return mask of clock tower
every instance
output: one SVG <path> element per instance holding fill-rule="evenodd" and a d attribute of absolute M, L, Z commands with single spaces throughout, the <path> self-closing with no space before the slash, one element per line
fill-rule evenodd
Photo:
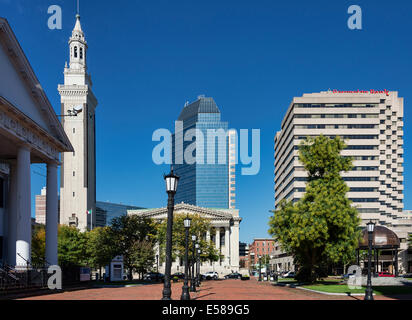
<path fill-rule="evenodd" d="M 96 166 L 95 123 L 95 112 L 98 102 L 92 91 L 92 83 L 91 78 L 87 71 L 87 44 L 80 20 L 80 15 L 77 13 L 75 26 L 69 40 L 70 60 L 69 67 L 66 62 L 64 70 L 64 85 L 59 85 L 58 89 L 61 99 L 62 125 L 74 148 L 74 152 L 62 154 L 60 194 L 60 224 L 75 226 L 82 231 L 90 230 L 95 226 L 96 220 Z"/>

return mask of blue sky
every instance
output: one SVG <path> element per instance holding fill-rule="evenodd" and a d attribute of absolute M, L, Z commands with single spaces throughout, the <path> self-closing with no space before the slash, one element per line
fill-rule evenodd
<path fill-rule="evenodd" d="M 405 100 L 405 209 L 412 208 L 409 151 L 411 133 L 407 125 L 410 117 L 409 103 L 412 99 L 411 77 L 412 73 L 412 43 L 410 39 L 412 2 L 403 0 L 383 1 L 374 0 L 336 1 L 325 0 L 253 1 L 228 0 L 188 1 L 135 1 L 125 0 L 111 1 L 83 0 L 81 5 L 82 25 L 89 45 L 88 65 L 94 84 L 93 90 L 99 101 L 97 112 L 97 200 L 149 207 L 159 207 L 167 205 L 162 174 L 170 169 L 166 166 L 156 166 L 152 161 L 152 132 L 159 128 L 173 129 L 174 123 L 187 100 L 192 101 L 200 94 L 213 97 L 221 110 L 223 120 L 235 129 L 261 129 L 261 170 L 257 176 L 237 176 L 237 202 L 242 218 L 240 240 L 250 242 L 255 237 L 267 237 L 269 211 L 274 208 L 273 173 L 274 136 L 292 98 L 307 93 L 330 89 L 380 89 L 397 90 Z M 75 0 L 0 0 L 0 15 L 9 21 L 57 113 L 60 105 L 57 85 L 63 83 L 63 66 L 68 57 L 68 40 L 75 21 Z M 363 30 L 349 30 L 347 26 L 347 8 L 353 4 L 360 5 L 363 11 Z M 47 8 L 55 3 L 63 8 L 63 30 L 49 30 Z M 44 166 L 33 166 L 32 196 L 39 193 L 46 182 Z"/>

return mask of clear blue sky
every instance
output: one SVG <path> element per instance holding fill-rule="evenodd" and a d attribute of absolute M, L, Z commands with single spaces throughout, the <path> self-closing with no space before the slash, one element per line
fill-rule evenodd
<path fill-rule="evenodd" d="M 82 23 L 89 46 L 88 65 L 94 84 L 94 91 L 99 101 L 97 112 L 97 200 L 118 202 L 146 207 L 159 207 L 167 205 L 162 174 L 170 168 L 155 166 L 151 157 L 154 144 L 151 139 L 154 130 L 160 128 L 172 128 L 186 100 L 193 101 L 200 94 L 214 97 L 221 110 L 223 120 L 236 129 L 261 129 L 261 170 L 258 176 L 239 176 L 237 182 L 237 202 L 242 218 L 240 240 L 250 242 L 255 237 L 267 237 L 269 211 L 274 208 L 273 139 L 291 99 L 304 93 L 317 92 L 329 89 L 380 89 L 397 90 L 405 100 L 405 209 L 412 208 L 409 153 L 411 133 L 409 129 L 412 69 L 412 2 L 403 0 L 383 1 L 336 1 L 324 0 L 254 1 L 226 0 L 136 1 L 124 0 L 112 1 L 82 0 L 81 9 Z M 75 0 L 0 0 L 0 15 L 8 19 L 57 113 L 60 105 L 57 85 L 63 82 L 63 66 L 68 57 L 68 40 L 75 21 Z M 350 31 L 347 26 L 347 8 L 353 4 L 359 4 L 363 10 L 363 31 Z M 63 7 L 63 30 L 52 30 L 47 29 L 47 7 L 53 3 Z M 33 198 L 45 184 L 45 177 L 33 173 Z M 45 168 L 33 165 L 33 171 L 45 174 Z"/>

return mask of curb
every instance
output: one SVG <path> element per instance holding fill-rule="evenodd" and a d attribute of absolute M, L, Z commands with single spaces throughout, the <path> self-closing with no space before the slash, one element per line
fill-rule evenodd
<path fill-rule="evenodd" d="M 285 287 L 296 288 L 301 285 L 303 285 L 298 283 L 294 284 L 280 283 L 272 283 L 272 285 L 276 286 Z"/>
<path fill-rule="evenodd" d="M 301 287 L 294 287 L 297 289 L 303 290 L 320 294 L 336 296 L 365 296 L 365 294 L 359 293 L 353 293 L 355 294 L 347 293 L 332 293 L 320 291 L 310 289 Z M 373 294 L 373 296 L 376 296 L 376 294 Z"/>

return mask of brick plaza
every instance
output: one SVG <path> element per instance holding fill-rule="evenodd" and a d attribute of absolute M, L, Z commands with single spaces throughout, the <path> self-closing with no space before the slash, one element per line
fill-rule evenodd
<path fill-rule="evenodd" d="M 255 278 L 248 281 L 232 280 L 205 281 L 196 293 L 191 293 L 192 300 L 354 300 L 363 300 L 363 296 L 346 296 L 328 295 L 311 292 L 293 288 L 275 286 L 267 282 L 263 282 L 259 283 Z M 149 284 L 145 285 L 138 285 L 130 287 L 112 287 L 94 288 L 27 298 L 24 300 L 161 300 L 162 294 L 163 284 Z M 182 292 L 182 282 L 172 284 L 172 300 L 179 300 Z M 375 300 L 412 299 L 410 295 L 408 296 L 389 297 L 383 296 L 376 296 Z"/>

